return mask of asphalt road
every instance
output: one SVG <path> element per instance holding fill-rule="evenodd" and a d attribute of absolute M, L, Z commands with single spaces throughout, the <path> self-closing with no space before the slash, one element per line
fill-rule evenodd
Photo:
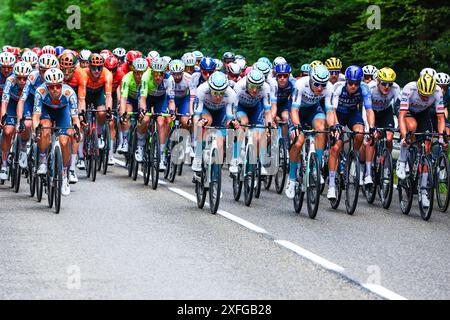
<path fill-rule="evenodd" d="M 206 207 L 200 211 L 193 200 L 195 196 L 190 168 L 185 168 L 183 176 L 177 176 L 174 184 L 161 184 L 156 191 L 145 185 L 141 176 L 135 182 L 127 177 L 125 169 L 116 164 L 105 176 L 99 174 L 95 183 L 88 181 L 83 171 L 79 172 L 80 182 L 72 186 L 72 195 L 63 198 L 61 214 L 57 215 L 46 206 L 45 195 L 42 204 L 30 198 L 25 183 L 17 195 L 5 185 L 0 186 L 0 297 L 4 299 L 383 299 L 450 299 L 450 236 L 450 217 L 447 213 L 434 212 L 429 222 L 422 221 L 415 203 L 409 217 L 400 214 L 395 193 L 391 210 L 383 210 L 379 203 L 370 206 L 361 198 L 354 216 L 346 215 L 342 202 L 339 210 L 332 210 L 323 196 L 316 220 L 308 219 L 305 204 L 300 214 L 294 213 L 292 201 L 272 190 L 266 191 L 248 207 L 232 198 L 231 181 L 224 170 L 223 181 L 223 196 L 218 215 L 211 215 Z"/>

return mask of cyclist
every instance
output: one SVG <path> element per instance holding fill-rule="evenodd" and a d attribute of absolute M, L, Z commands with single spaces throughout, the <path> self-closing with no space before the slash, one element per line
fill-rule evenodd
<path fill-rule="evenodd" d="M 196 91 L 199 86 L 204 82 L 208 80 L 209 76 L 215 71 L 216 65 L 213 59 L 209 57 L 206 57 L 202 58 L 199 66 L 200 68 L 200 73 L 196 73 L 192 74 L 190 85 L 189 90 L 190 88 L 190 110 L 193 110 L 193 106 L 194 100 L 196 96 Z"/>
<path fill-rule="evenodd" d="M 120 63 L 124 63 L 126 54 L 126 50 L 124 48 L 118 47 L 119 48 L 115 48 L 112 53 L 117 58 Z"/>
<path fill-rule="evenodd" d="M 215 71 L 223 71 L 224 66 L 223 65 L 222 61 L 218 59 L 214 59 L 215 63 L 216 63 L 216 67 Z"/>
<path fill-rule="evenodd" d="M 236 83 L 240 78 L 241 69 L 240 68 L 238 64 L 234 63 L 229 63 L 227 67 L 227 72 L 226 72 L 228 79 L 229 86 L 233 89 Z"/>
<path fill-rule="evenodd" d="M 308 64 L 303 64 L 300 71 L 301 71 L 300 75 L 297 79 L 297 80 L 301 78 L 309 75 L 310 65 L 310 64 L 306 63 Z"/>
<path fill-rule="evenodd" d="M 31 65 L 27 62 L 19 62 L 14 65 L 14 70 L 13 75 L 9 76 L 6 81 L 2 96 L 1 111 L 1 120 L 6 114 L 5 125 L 2 135 L 2 155 L 3 155 L 0 173 L 0 180 L 8 180 L 7 161 L 7 156 L 11 146 L 12 140 L 15 134 L 15 127 L 19 120 L 20 125 L 18 130 L 21 134 L 21 139 L 19 159 L 19 165 L 22 169 L 27 167 L 27 153 L 26 149 L 27 143 L 30 137 L 32 105 L 32 101 L 28 99 L 24 106 L 24 109 L 21 110 L 17 108 L 17 104 L 26 82 L 27 77 L 31 73 L 32 69 Z"/>
<path fill-rule="evenodd" d="M 191 53 L 195 56 L 196 62 L 195 67 L 199 68 L 196 70 L 200 70 L 199 67 L 201 61 L 204 57 L 203 53 L 197 50 L 195 51 L 194 51 Z"/>
<path fill-rule="evenodd" d="M 241 78 L 245 76 L 247 73 L 247 67 L 248 69 L 247 63 L 245 59 L 236 59 L 234 63 L 235 63 L 239 66 L 241 71 L 240 76 Z M 259 60 L 258 63 L 260 62 Z M 270 65 L 269 68 L 270 69 Z M 270 72 L 270 70 L 268 71 Z M 264 61 L 263 62 L 264 64 Z"/>
<path fill-rule="evenodd" d="M 336 82 L 341 81 L 345 81 L 345 77 L 341 72 L 342 66 L 342 62 L 339 58 L 333 57 L 331 57 L 325 61 L 325 65 L 328 69 L 330 73 L 330 80 L 329 80 L 333 86 Z"/>
<path fill-rule="evenodd" d="M 376 75 L 378 71 L 378 70 L 375 66 L 371 65 L 366 65 L 362 68 L 364 76 L 363 79 L 364 83 L 368 84 L 372 81 L 376 79 Z"/>
<path fill-rule="evenodd" d="M 229 63 L 234 62 L 235 62 L 235 54 L 232 52 L 225 52 L 222 57 L 222 61 L 225 68 L 226 68 Z"/>
<path fill-rule="evenodd" d="M 188 52 L 183 55 L 181 59 L 185 65 L 185 74 L 186 72 L 188 76 L 189 74 L 189 82 L 192 74 L 193 74 L 196 61 L 195 57 L 192 53 Z"/>
<path fill-rule="evenodd" d="M 436 75 L 436 79 L 437 85 L 441 88 L 443 95 L 444 110 L 446 122 L 446 131 L 450 136 L 450 123 L 448 119 L 448 109 L 450 106 L 449 104 L 450 100 L 450 92 L 448 89 L 448 87 L 450 83 L 450 77 L 448 74 L 444 73 L 437 73 Z M 432 120 L 433 128 L 436 132 L 437 128 L 437 117 L 435 113 L 433 108 L 430 109 Z"/>
<path fill-rule="evenodd" d="M 84 49 L 80 51 L 79 58 L 79 63 L 81 68 L 88 68 L 89 66 L 89 57 L 91 56 L 92 52 L 89 50 Z"/>
<path fill-rule="evenodd" d="M 44 83 L 36 89 L 33 116 L 33 128 L 35 132 L 39 124 L 45 127 L 51 127 L 53 121 L 57 127 L 66 128 L 73 126 L 79 128 L 80 125 L 78 117 L 77 96 L 70 86 L 63 84 L 64 76 L 61 70 L 55 68 L 51 68 L 44 73 Z M 70 160 L 69 135 L 68 129 L 63 129 L 58 132 L 59 136 L 59 142 L 61 147 L 63 162 L 63 174 L 62 189 L 61 193 L 66 196 L 70 194 L 70 187 L 67 173 L 68 165 Z M 40 154 L 40 163 L 37 174 L 44 175 L 47 173 L 46 153 L 50 143 L 50 130 L 43 129 L 40 136 L 36 137 Z"/>
<path fill-rule="evenodd" d="M 4 86 L 6 82 L 6 80 L 12 73 L 14 65 L 16 61 L 16 59 L 14 55 L 8 52 L 4 52 L 0 53 L 0 64 L 1 68 L 0 77 L 0 94 L 2 94 Z"/>
<path fill-rule="evenodd" d="M 442 90 L 436 84 L 436 79 L 431 75 L 424 73 L 418 80 L 407 84 L 403 89 L 400 100 L 400 109 L 398 121 L 402 140 L 400 146 L 400 156 L 396 168 L 396 172 L 399 179 L 406 179 L 406 173 L 407 148 L 411 141 L 405 140 L 408 132 L 416 133 L 432 132 L 432 126 L 430 118 L 430 108 L 435 108 L 437 116 L 437 132 L 442 133 L 445 129 L 445 119 Z M 429 201 L 426 188 L 422 194 L 422 204 L 425 208 L 429 206 Z M 431 142 L 428 137 L 425 141 L 425 148 L 428 156 L 430 152 Z M 427 173 L 425 173 L 421 182 L 421 186 L 426 186 L 427 180 Z M 445 144 L 442 135 L 439 139 L 440 143 Z"/>
<path fill-rule="evenodd" d="M 338 128 L 347 126 L 351 131 L 364 132 L 364 121 L 362 117 L 362 112 L 357 108 L 363 104 L 366 111 L 367 121 L 371 132 L 375 133 L 375 120 L 374 113 L 372 109 L 371 93 L 367 85 L 362 82 L 363 78 L 363 72 L 360 66 L 355 65 L 351 65 L 345 71 L 346 82 L 339 82 L 334 86 L 332 96 L 329 95 L 326 100 L 325 105 L 332 110 L 332 115 L 329 124 L 331 128 Z M 328 199 L 336 199 L 335 182 L 335 178 L 339 153 L 343 146 L 343 137 L 340 138 L 330 151 L 329 172 L 329 187 L 327 195 Z M 372 159 L 368 153 L 371 150 L 366 150 L 366 154 L 361 153 L 360 160 L 361 163 L 360 184 L 372 184 L 371 169 L 371 161 L 366 162 L 364 179 L 364 163 L 365 159 Z M 364 134 L 356 134 L 354 137 L 354 150 L 359 150 L 363 142 Z"/>
<path fill-rule="evenodd" d="M 254 69 L 246 76 L 237 82 L 234 88 L 237 98 L 236 117 L 241 124 L 260 125 L 268 125 L 269 123 L 273 123 L 271 115 L 270 94 L 270 86 L 265 80 L 263 73 L 261 71 Z M 264 165 L 267 159 L 265 159 L 266 151 L 266 146 L 259 146 L 260 134 L 263 129 L 259 128 L 253 131 L 253 137 L 259 151 L 262 165 L 261 170 L 261 175 L 267 175 L 267 171 Z M 238 173 L 238 165 L 242 160 L 238 155 L 240 148 L 239 143 L 235 145 L 233 158 L 230 164 L 230 173 Z"/>
<path fill-rule="evenodd" d="M 49 45 L 47 45 L 42 48 L 42 54 L 50 54 L 56 56 L 56 50 L 53 46 Z"/>
<path fill-rule="evenodd" d="M 228 126 L 232 121 L 236 129 L 239 128 L 239 123 L 233 118 L 233 108 L 236 103 L 236 92 L 228 86 L 228 81 L 226 75 L 220 71 L 216 71 L 207 79 L 209 80 L 199 86 L 194 115 L 194 136 L 200 136 L 199 127 L 206 126 Z M 202 139 L 196 137 L 195 154 L 192 164 L 192 170 L 196 172 L 201 171 L 202 157 Z M 226 135 L 225 130 L 219 130 L 217 140 L 219 150 L 223 150 L 223 142 Z"/>
<path fill-rule="evenodd" d="M 62 46 L 58 46 L 56 47 L 55 48 L 55 54 L 58 58 L 64 51 L 66 49 Z"/>
<path fill-rule="evenodd" d="M 152 68 L 146 71 L 143 76 L 140 92 L 141 99 L 140 104 L 142 109 L 146 106 L 147 111 L 151 111 L 153 106 L 153 113 L 174 113 L 175 109 L 175 98 L 173 85 L 174 83 L 173 77 L 165 72 L 166 68 L 167 68 L 166 63 L 162 58 L 157 58 L 152 61 Z M 172 121 L 172 117 L 168 117 L 158 116 L 157 119 L 158 132 L 159 136 L 161 157 L 160 166 L 159 170 L 165 170 L 166 166 L 165 147 L 170 128 L 170 122 Z M 156 89 L 152 88 L 156 85 Z M 149 119 L 145 122 L 149 123 Z"/>
<path fill-rule="evenodd" d="M 428 74 L 433 77 L 436 77 L 437 73 L 435 69 L 427 67 L 427 68 L 422 69 L 420 73 L 420 76 L 422 76 L 426 74 Z"/>
<path fill-rule="evenodd" d="M 289 153 L 290 164 L 289 169 L 289 177 L 285 192 L 286 196 L 290 199 L 293 199 L 295 195 L 295 182 L 300 161 L 301 150 L 304 142 L 304 137 L 301 131 L 303 126 L 308 126 L 320 131 L 325 130 L 325 120 L 331 115 L 328 109 L 326 115 L 320 103 L 325 97 L 331 94 L 332 90 L 332 86 L 329 82 L 329 71 L 323 64 L 318 64 L 311 68 L 309 76 L 303 77 L 295 83 L 295 87 L 293 91 L 292 105 L 290 114 L 291 120 L 289 131 L 292 143 L 297 136 L 297 141 L 291 145 Z M 322 164 L 323 151 L 326 143 L 326 138 L 325 134 L 321 133 L 315 136 L 315 147 L 320 167 Z M 323 183 L 323 177 L 321 177 L 321 183 Z"/>
<path fill-rule="evenodd" d="M 37 70 L 38 68 L 38 55 L 32 51 L 26 51 L 28 52 L 24 52 L 22 56 L 22 61 L 29 62 L 32 67 L 33 70 Z"/>

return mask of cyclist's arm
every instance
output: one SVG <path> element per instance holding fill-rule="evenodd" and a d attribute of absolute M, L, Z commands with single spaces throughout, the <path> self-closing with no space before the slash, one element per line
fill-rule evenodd
<path fill-rule="evenodd" d="M 119 114 L 122 115 L 126 112 L 126 108 L 128 95 L 129 89 L 129 78 L 126 74 L 122 79 L 121 85 L 120 88 L 121 88 L 120 95 L 121 95 L 120 106 Z"/>
<path fill-rule="evenodd" d="M 80 111 L 85 111 L 86 109 L 86 99 L 85 101 L 86 95 L 87 77 L 88 77 L 84 70 L 80 69 L 80 77 L 78 85 L 78 107 Z"/>
<path fill-rule="evenodd" d="M 174 111 L 175 111 L 175 102 L 174 85 L 174 81 L 172 76 L 168 78 L 166 82 L 166 93 L 169 101 L 168 104 L 169 110 Z"/>
<path fill-rule="evenodd" d="M 446 125 L 445 124 L 445 111 L 443 110 L 447 109 L 444 106 L 442 90 L 439 89 L 435 91 L 434 96 L 435 94 L 435 102 L 434 107 L 436 108 L 436 112 L 438 120 L 438 132 L 442 134 L 445 130 Z"/>
<path fill-rule="evenodd" d="M 411 94 L 411 89 L 410 89 L 407 84 L 403 90 L 400 99 L 400 107 L 399 112 L 398 121 L 400 132 L 402 137 L 405 138 L 407 133 L 406 119 L 406 115 L 408 111 L 409 107 L 409 101 Z"/>
<path fill-rule="evenodd" d="M 1 116 L 0 118 L 3 118 L 7 111 L 7 107 L 9 102 L 10 96 L 10 91 L 12 84 L 10 80 L 8 79 L 6 82 L 3 90 L 1 108 Z M 18 105 L 17 108 L 18 109 L 19 109 Z"/>
<path fill-rule="evenodd" d="M 42 111 L 43 103 L 43 98 L 41 94 L 36 89 L 35 98 L 33 109 L 33 130 L 34 132 L 36 128 L 40 123 L 40 119 Z"/>
<path fill-rule="evenodd" d="M 375 116 L 372 108 L 372 104 L 371 93 L 367 86 L 368 85 L 362 84 L 361 88 L 363 96 L 363 101 L 364 107 L 366 111 L 367 123 L 368 121 L 369 128 L 373 128 L 375 125 Z"/>
<path fill-rule="evenodd" d="M 72 125 L 77 127 L 80 128 L 80 123 L 78 115 L 78 110 L 77 97 L 74 91 L 71 96 L 69 98 L 69 107 L 72 120 Z"/>
<path fill-rule="evenodd" d="M 111 72 L 105 68 L 104 69 L 106 74 L 105 77 L 105 97 L 106 97 L 105 101 L 105 105 L 106 109 L 112 109 L 112 101 L 113 103 L 112 96 L 112 87 L 113 77 Z"/>

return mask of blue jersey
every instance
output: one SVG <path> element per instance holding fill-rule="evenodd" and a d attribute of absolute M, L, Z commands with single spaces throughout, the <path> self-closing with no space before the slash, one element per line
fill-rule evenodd
<path fill-rule="evenodd" d="M 3 91 L 7 78 L 12 75 L 12 71 L 8 76 L 5 77 L 0 71 L 0 94 L 4 93 L 3 92 Z"/>
<path fill-rule="evenodd" d="M 449 107 L 450 99 L 450 89 L 447 89 L 447 91 L 443 97 L 444 106 L 447 108 L 449 108 L 450 106 Z"/>
<path fill-rule="evenodd" d="M 35 96 L 35 92 L 38 87 L 42 85 L 43 81 L 43 80 L 40 75 L 39 71 L 32 71 L 28 77 L 24 88 L 22 93 L 21 100 L 25 100 L 31 95 Z"/>
<path fill-rule="evenodd" d="M 345 82 L 337 82 L 334 86 L 332 101 L 332 106 L 337 112 L 345 114 L 350 113 L 358 109 L 363 103 L 366 110 L 372 109 L 371 93 L 368 86 L 364 83 L 361 83 L 358 89 L 354 94 L 350 95 L 347 90 L 347 86 Z"/>
<path fill-rule="evenodd" d="M 11 99 L 17 102 L 20 98 L 22 93 L 22 90 L 17 83 L 15 79 L 15 75 L 12 75 L 7 78 L 5 83 L 4 85 L 2 97 L 2 102 L 9 102 L 10 100 Z"/>
<path fill-rule="evenodd" d="M 53 100 L 45 84 L 43 84 L 37 88 L 35 94 L 34 109 L 34 113 L 38 114 L 42 113 L 43 108 L 49 108 L 54 110 L 61 109 L 68 107 L 72 116 L 77 116 L 78 114 L 77 96 L 73 90 L 69 85 L 63 84 L 62 89 L 62 94 L 58 100 Z"/>
<path fill-rule="evenodd" d="M 277 105 L 282 106 L 286 105 L 290 101 L 292 101 L 292 94 L 295 87 L 296 80 L 293 78 L 289 80 L 286 86 L 287 87 L 282 88 L 277 84 L 275 79 L 274 86 L 274 93 L 272 98 L 271 99 L 271 103 L 277 103 Z"/>

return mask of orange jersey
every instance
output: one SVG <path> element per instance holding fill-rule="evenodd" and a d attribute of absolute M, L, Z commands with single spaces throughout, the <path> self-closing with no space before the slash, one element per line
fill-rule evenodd
<path fill-rule="evenodd" d="M 78 88 L 77 89 L 77 92 L 78 98 L 85 98 L 86 96 L 86 88 L 88 77 L 84 68 L 78 67 L 77 67 L 74 72 L 73 76 L 67 84 L 74 89 Z"/>
<path fill-rule="evenodd" d="M 88 77 L 87 82 L 87 86 L 86 86 L 88 90 L 96 91 L 102 87 L 104 87 L 105 92 L 105 96 L 112 93 L 112 88 L 113 78 L 112 74 L 107 68 L 103 68 L 100 77 L 96 80 L 93 79 L 90 69 L 88 68 L 89 69 L 85 69 L 85 71 Z"/>

